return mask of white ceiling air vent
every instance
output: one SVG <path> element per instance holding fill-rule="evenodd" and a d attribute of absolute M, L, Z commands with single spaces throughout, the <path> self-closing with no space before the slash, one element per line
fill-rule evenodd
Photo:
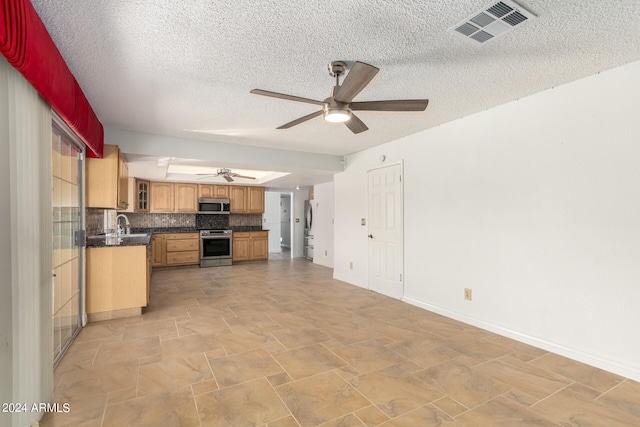
<path fill-rule="evenodd" d="M 514 2 L 506 0 L 497 2 L 493 2 L 449 29 L 467 39 L 482 44 L 497 37 L 505 34 L 524 22 L 531 19 L 536 18 L 533 14 Z"/>

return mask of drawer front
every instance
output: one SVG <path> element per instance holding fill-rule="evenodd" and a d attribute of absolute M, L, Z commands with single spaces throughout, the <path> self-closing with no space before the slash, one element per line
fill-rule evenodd
<path fill-rule="evenodd" d="M 233 238 L 249 238 L 251 234 L 251 232 L 234 232 L 233 234 Z"/>
<path fill-rule="evenodd" d="M 189 239 L 182 239 L 178 240 L 166 240 L 166 249 L 167 253 L 171 252 L 192 251 L 199 251 L 199 240 Z"/>
<path fill-rule="evenodd" d="M 268 230 L 263 230 L 265 231 L 251 231 L 250 234 L 252 238 L 260 237 L 267 238 L 268 238 Z"/>
<path fill-rule="evenodd" d="M 200 261 L 199 252 L 195 251 L 190 251 L 186 252 L 168 252 L 166 255 L 166 265 L 183 265 L 198 264 Z"/>
<path fill-rule="evenodd" d="M 194 239 L 198 240 L 199 238 L 199 233 L 195 232 L 197 233 L 177 233 L 163 234 L 167 240 L 184 239 Z"/>

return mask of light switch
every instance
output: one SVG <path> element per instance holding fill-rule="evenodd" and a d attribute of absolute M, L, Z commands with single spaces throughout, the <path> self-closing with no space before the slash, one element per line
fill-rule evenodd
<path fill-rule="evenodd" d="M 362 218 L 361 221 L 361 225 L 364 226 L 366 225 L 366 221 L 365 218 Z"/>

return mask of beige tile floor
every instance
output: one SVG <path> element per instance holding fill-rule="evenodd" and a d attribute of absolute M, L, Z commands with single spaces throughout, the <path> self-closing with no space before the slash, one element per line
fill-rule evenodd
<path fill-rule="evenodd" d="M 640 384 L 630 380 L 482 330 L 333 279 L 331 270 L 301 259 L 284 259 L 261 263 L 212 268 L 186 268 L 153 270 L 151 302 L 149 309 L 140 317 L 93 323 L 84 328 L 55 371 L 54 402 L 70 404 L 70 413 L 46 414 L 40 426 L 233 426 L 291 427 L 296 426 L 459 426 L 497 427 L 508 426 L 640 426 Z"/>

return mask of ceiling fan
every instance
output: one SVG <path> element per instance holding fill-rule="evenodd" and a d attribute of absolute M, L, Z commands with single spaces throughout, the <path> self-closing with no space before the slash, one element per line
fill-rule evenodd
<path fill-rule="evenodd" d="M 293 101 L 314 104 L 322 107 L 323 109 L 304 116 L 278 127 L 277 129 L 286 129 L 302 123 L 323 114 L 326 121 L 337 123 L 344 123 L 355 135 L 369 129 L 352 111 L 424 111 L 429 103 L 428 99 L 402 100 L 393 100 L 353 102 L 351 101 L 365 88 L 378 73 L 379 69 L 371 65 L 356 61 L 340 86 L 340 78 L 345 72 L 347 67 L 345 63 L 340 61 L 335 61 L 330 63 L 328 67 L 330 75 L 336 78 L 336 84 L 333 88 L 332 96 L 321 101 L 253 88 L 249 93 Z"/>
<path fill-rule="evenodd" d="M 206 174 L 200 173 L 196 175 L 203 175 L 202 179 L 209 177 L 217 177 L 221 176 L 228 182 L 232 182 L 235 180 L 232 178 L 240 178 L 249 179 L 253 180 L 256 179 L 255 177 L 247 176 L 234 173 L 228 168 L 222 168 L 218 169 L 216 174 Z"/>

